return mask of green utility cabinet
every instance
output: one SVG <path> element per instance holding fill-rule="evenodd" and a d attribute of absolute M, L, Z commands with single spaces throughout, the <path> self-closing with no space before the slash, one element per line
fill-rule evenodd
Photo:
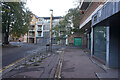
<path fill-rule="evenodd" d="M 74 38 L 74 45 L 77 46 L 81 46 L 82 44 L 82 39 L 80 38 Z"/>

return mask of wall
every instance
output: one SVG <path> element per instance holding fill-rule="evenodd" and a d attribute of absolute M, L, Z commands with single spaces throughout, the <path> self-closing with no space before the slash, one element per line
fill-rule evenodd
<path fill-rule="evenodd" d="M 82 39 L 82 46 L 88 47 L 87 46 L 87 37 L 86 36 L 88 35 L 84 34 L 77 33 L 72 35 L 69 37 L 69 43 L 70 45 L 74 45 L 74 37 L 81 37 Z"/>
<path fill-rule="evenodd" d="M 99 5 L 104 4 L 99 2 L 98 2 L 95 2 L 91 3 L 89 7 L 86 11 L 82 17 L 81 22 L 80 20 L 80 24 L 81 24 L 92 14 Z"/>
<path fill-rule="evenodd" d="M 99 26 L 106 26 L 107 27 L 108 25 L 109 29 L 109 42 L 106 42 L 107 46 L 106 45 L 107 50 L 106 55 L 106 65 L 109 67 L 114 68 L 118 68 L 119 67 L 120 69 L 120 52 L 119 54 L 120 50 L 119 47 L 120 49 L 120 42 L 119 44 L 120 39 L 119 34 L 120 34 L 119 29 L 120 25 L 119 20 L 120 22 L 120 12 L 118 13 L 114 15 L 113 15 L 105 20 L 104 20 L 96 25 Z M 93 36 L 91 36 L 92 38 L 93 40 Z M 92 48 L 91 51 L 93 50 Z M 93 47 L 92 45 L 91 47 Z"/>
<path fill-rule="evenodd" d="M 37 28 L 36 30 L 37 26 L 36 23 L 38 20 L 34 14 L 32 16 L 32 21 L 30 23 L 31 25 L 35 25 L 35 34 L 34 43 L 36 43 L 36 38 Z M 30 39 L 28 39 L 28 42 L 31 43 Z M 29 33 L 28 32 L 28 34 L 29 34 Z M 29 35 L 28 36 L 29 38 Z"/>
<path fill-rule="evenodd" d="M 120 23 L 119 24 L 120 18 L 120 11 L 119 13 L 113 16 L 112 17 L 110 21 L 110 50 L 109 57 L 110 55 L 109 61 L 110 59 L 109 63 L 109 67 L 115 67 L 113 68 L 119 67 L 120 69 L 120 52 L 119 54 L 120 50 L 119 47 L 120 49 L 120 44 L 119 40 L 120 42 L 120 37 L 119 33 L 120 33 L 119 31 Z"/>

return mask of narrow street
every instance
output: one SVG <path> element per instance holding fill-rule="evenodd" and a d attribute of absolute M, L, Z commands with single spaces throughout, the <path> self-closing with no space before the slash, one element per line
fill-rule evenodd
<path fill-rule="evenodd" d="M 2 67 L 4 67 L 20 59 L 21 58 L 22 58 L 28 55 L 32 54 L 33 51 L 45 49 L 45 46 L 43 46 L 32 44 L 26 44 L 28 43 L 24 44 L 24 43 L 20 46 L 22 47 L 11 47 L 3 48 L 2 51 Z"/>
<path fill-rule="evenodd" d="M 22 47 L 7 47 L 2 49 L 2 67 L 9 66 L 7 65 L 11 64 L 16 61 L 22 58 L 31 54 L 33 54 L 39 51 L 39 53 L 46 50 L 46 46 L 42 46 L 38 44 L 34 44 L 20 43 L 10 43 L 13 45 L 19 45 Z M 53 48 L 57 48 L 55 49 L 60 48 L 60 46 L 54 47 L 53 45 Z"/>

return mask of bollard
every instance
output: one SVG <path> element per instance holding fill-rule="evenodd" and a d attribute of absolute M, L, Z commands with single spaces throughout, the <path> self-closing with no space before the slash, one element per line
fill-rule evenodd
<path fill-rule="evenodd" d="M 24 53 L 24 64 L 26 64 L 26 60 L 25 55 Z"/>
<path fill-rule="evenodd" d="M 41 53 L 39 53 L 39 61 L 41 57 Z"/>

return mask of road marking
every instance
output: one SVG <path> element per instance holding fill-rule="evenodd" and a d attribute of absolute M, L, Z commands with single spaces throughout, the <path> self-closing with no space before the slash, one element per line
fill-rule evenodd
<path fill-rule="evenodd" d="M 61 76 L 62 64 L 64 57 L 64 51 L 62 51 L 62 55 L 61 53 L 58 65 L 55 76 L 55 78 L 61 78 L 60 74 Z"/>
<path fill-rule="evenodd" d="M 4 66 L 6 67 L 2 69 L 1 68 L 0 73 L 4 71 L 10 67 L 13 66 L 19 62 L 25 59 L 27 57 L 23 58 L 22 58 L 15 62 L 7 66 Z"/>

